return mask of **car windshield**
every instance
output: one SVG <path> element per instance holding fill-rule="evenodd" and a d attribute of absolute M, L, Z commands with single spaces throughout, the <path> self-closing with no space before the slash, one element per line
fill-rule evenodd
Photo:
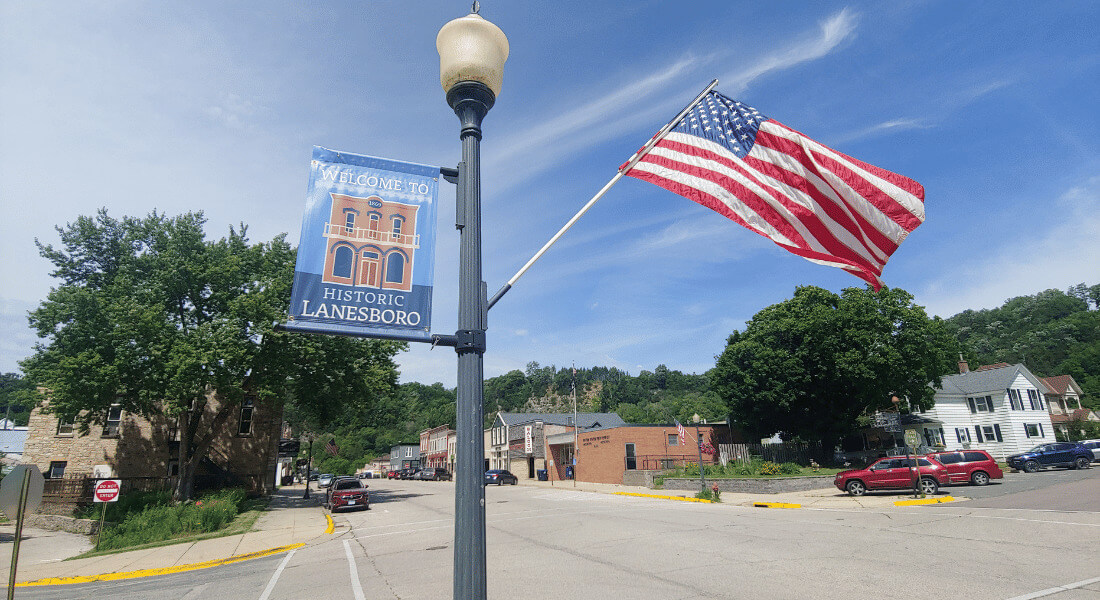
<path fill-rule="evenodd" d="M 1047 446 L 1045 445 L 1038 445 L 1038 446 L 1032 448 L 1032 449 L 1028 450 L 1028 452 L 1041 452 L 1047 450 Z"/>
<path fill-rule="evenodd" d="M 356 489 L 360 487 L 358 481 L 339 481 L 336 485 L 336 490 L 351 489 Z"/>

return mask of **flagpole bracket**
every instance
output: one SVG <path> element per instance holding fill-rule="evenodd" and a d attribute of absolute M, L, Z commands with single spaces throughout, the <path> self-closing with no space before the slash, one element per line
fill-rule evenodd
<path fill-rule="evenodd" d="M 454 347 L 457 347 L 458 340 L 457 336 L 440 334 L 432 334 L 431 339 L 433 349 L 437 346 Z"/>
<path fill-rule="evenodd" d="M 457 353 L 463 353 L 474 352 L 480 354 L 484 354 L 486 347 L 486 343 L 485 330 L 479 329 L 461 330 L 457 331 L 454 337 L 456 342 L 455 347 Z"/>

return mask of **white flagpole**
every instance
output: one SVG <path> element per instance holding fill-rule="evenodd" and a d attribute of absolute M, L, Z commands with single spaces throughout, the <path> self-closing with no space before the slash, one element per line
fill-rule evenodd
<path fill-rule="evenodd" d="M 507 282 L 494 296 L 488 303 L 486 310 L 490 309 L 533 264 L 567 231 L 614 185 L 623 177 L 624 172 L 628 171 L 651 150 L 653 146 L 662 140 L 699 101 L 717 85 L 718 80 L 714 79 L 703 91 L 674 118 L 670 121 L 624 164 L 610 181 L 602 188 L 529 260 Z"/>

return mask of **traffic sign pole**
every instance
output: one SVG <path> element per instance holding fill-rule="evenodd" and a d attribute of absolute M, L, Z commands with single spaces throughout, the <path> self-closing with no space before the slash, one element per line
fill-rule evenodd
<path fill-rule="evenodd" d="M 16 518 L 16 525 L 12 555 L 12 559 L 9 576 L 7 596 L 7 600 L 13 600 L 14 596 L 14 590 L 16 578 L 17 564 L 27 499 L 31 476 L 31 472 L 28 470 L 23 473 L 24 477 L 22 483 Z"/>
<path fill-rule="evenodd" d="M 102 503 L 101 517 L 97 531 L 95 551 L 98 551 L 100 546 L 100 541 L 101 539 L 105 521 L 105 515 L 107 503 Z"/>

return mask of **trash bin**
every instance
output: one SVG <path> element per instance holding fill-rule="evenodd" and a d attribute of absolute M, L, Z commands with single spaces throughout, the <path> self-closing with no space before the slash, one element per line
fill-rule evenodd
<path fill-rule="evenodd" d="M 545 468 L 541 470 L 537 470 L 537 479 L 540 481 L 548 481 L 548 472 Z"/>
<path fill-rule="evenodd" d="M 567 466 L 566 469 L 566 478 L 569 479 L 573 479 L 573 473 L 574 471 L 572 466 Z"/>

